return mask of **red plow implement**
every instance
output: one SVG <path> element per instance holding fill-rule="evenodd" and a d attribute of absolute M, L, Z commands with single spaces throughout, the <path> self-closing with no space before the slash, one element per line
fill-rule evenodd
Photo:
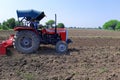
<path fill-rule="evenodd" d="M 12 46 L 13 45 L 13 41 L 14 35 L 11 35 L 8 40 L 2 41 L 2 43 L 0 43 L 0 55 L 6 55 L 7 51 L 7 48 Z"/>

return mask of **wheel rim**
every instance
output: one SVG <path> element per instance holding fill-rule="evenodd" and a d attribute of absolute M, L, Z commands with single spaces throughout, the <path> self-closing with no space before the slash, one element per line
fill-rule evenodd
<path fill-rule="evenodd" d="M 64 52 L 66 50 L 66 46 L 64 44 L 60 44 L 59 46 L 59 50 L 62 52 Z"/>
<path fill-rule="evenodd" d="M 32 39 L 29 37 L 22 37 L 20 40 L 20 46 L 23 48 L 28 49 L 32 47 Z"/>

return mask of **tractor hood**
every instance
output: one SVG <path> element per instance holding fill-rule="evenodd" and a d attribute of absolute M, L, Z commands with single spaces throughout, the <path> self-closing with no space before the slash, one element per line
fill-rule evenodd
<path fill-rule="evenodd" d="M 29 21 L 32 19 L 40 21 L 43 17 L 44 18 L 45 15 L 44 12 L 33 10 L 18 10 L 16 11 L 17 13 L 18 18 L 22 17 Z"/>

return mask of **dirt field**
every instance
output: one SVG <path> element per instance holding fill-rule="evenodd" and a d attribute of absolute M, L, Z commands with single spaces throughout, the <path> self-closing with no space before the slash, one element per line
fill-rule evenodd
<path fill-rule="evenodd" d="M 12 48 L 11 48 L 13 55 L 11 56 L 0 56 L 0 80 L 120 80 L 120 32 L 118 31 L 97 30 L 76 29 L 69 29 L 69 39 L 70 37 L 73 41 L 73 43 L 69 45 L 69 48 L 68 52 L 64 55 L 57 55 L 57 53 L 55 51 L 54 46 L 48 45 L 47 46 L 41 45 L 38 52 L 37 53 L 29 54 L 23 54 L 19 53 L 15 50 Z M 15 33 L 11 31 L 1 31 L 0 34 L 0 38 L 1 40 L 6 39 L 9 35 L 10 34 Z"/>

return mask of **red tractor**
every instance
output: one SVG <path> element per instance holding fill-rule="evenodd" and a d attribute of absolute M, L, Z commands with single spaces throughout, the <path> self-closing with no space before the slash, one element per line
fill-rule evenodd
<path fill-rule="evenodd" d="M 55 27 L 51 28 L 44 28 L 38 29 L 38 23 L 41 19 L 45 17 L 45 16 L 44 12 L 41 12 L 34 10 L 21 11 L 17 10 L 17 14 L 19 23 L 23 25 L 19 26 L 17 26 L 13 29 L 18 32 L 16 32 L 15 36 L 14 34 L 13 44 L 14 48 L 18 51 L 24 53 L 29 53 L 36 52 L 38 49 L 41 43 L 42 44 L 50 44 L 55 45 L 56 51 L 59 53 L 65 53 L 68 49 L 68 44 L 72 42 L 69 38 L 68 40 L 68 32 L 66 28 L 57 28 L 56 23 L 56 14 L 55 17 Z"/>

